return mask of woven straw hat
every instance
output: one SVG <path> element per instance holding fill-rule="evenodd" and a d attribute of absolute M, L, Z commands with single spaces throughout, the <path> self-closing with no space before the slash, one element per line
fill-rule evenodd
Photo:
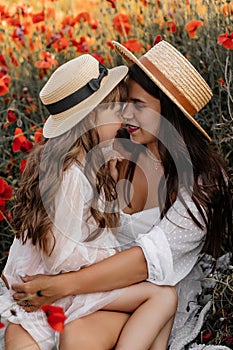
<path fill-rule="evenodd" d="M 70 129 L 79 122 L 100 103 L 127 74 L 128 70 L 127 66 L 121 66 L 110 69 L 108 69 L 92 56 L 88 54 L 84 54 L 67 62 L 56 69 L 40 92 L 40 98 L 42 102 L 47 108 L 50 113 L 50 115 L 44 125 L 43 134 L 46 138 L 52 138 L 61 135 Z"/>
<path fill-rule="evenodd" d="M 129 64 L 137 64 L 158 87 L 176 104 L 187 117 L 205 136 L 210 141 L 210 137 L 194 118 L 194 115 L 204 107 L 212 97 L 212 91 L 206 82 L 189 61 L 175 48 L 170 44 L 163 40 L 150 49 L 148 52 L 138 59 L 126 48 L 118 42 L 112 41 L 113 45 Z"/>

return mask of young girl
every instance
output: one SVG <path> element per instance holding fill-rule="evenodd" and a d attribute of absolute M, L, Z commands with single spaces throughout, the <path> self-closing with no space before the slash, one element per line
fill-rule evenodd
<path fill-rule="evenodd" d="M 33 151 L 29 157 L 20 188 L 17 193 L 14 215 L 16 237 L 11 248 L 4 274 L 9 286 L 18 281 L 21 273 L 27 274 L 44 273 L 53 275 L 80 269 L 115 254 L 117 242 L 112 232 L 118 225 L 117 199 L 114 181 L 104 160 L 102 145 L 109 146 L 121 124 L 120 112 L 121 108 L 119 101 L 124 97 L 124 85 L 118 84 L 125 76 L 128 70 L 125 66 L 108 70 L 90 55 L 83 55 L 64 64 L 54 72 L 40 93 L 40 98 L 51 114 L 44 126 L 43 133 L 46 138 L 40 146 Z M 116 349 L 148 349 L 158 335 L 160 350 L 165 349 L 176 308 L 176 291 L 171 287 L 161 287 L 145 282 L 123 289 L 118 289 L 107 292 L 65 297 L 57 301 L 56 305 L 63 307 L 69 324 L 76 319 L 100 309 L 130 312 L 135 311 L 125 326 Z M 32 349 L 52 349 L 54 342 L 54 332 L 49 327 L 45 316 L 42 310 L 27 313 L 18 305 L 14 305 L 8 318 L 10 322 L 6 332 L 6 350 L 28 347 Z M 61 337 L 59 348 L 69 350 L 76 349 L 76 344 L 71 344 L 68 337 Z M 0 299 L 4 309 L 12 304 L 11 290 L 7 291 Z M 122 313 L 121 324 L 127 321 L 128 315 Z M 147 328 L 141 333 L 141 322 L 147 323 Z M 30 307 L 30 299 L 22 302 L 25 307 Z M 156 309 L 156 313 L 150 311 Z"/>

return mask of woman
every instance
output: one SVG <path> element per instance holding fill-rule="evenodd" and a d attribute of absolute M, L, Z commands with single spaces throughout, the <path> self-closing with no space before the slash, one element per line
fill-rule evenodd
<path fill-rule="evenodd" d="M 11 285 L 19 280 L 19 273 L 23 271 L 28 274 L 44 273 L 52 275 L 80 269 L 117 253 L 117 242 L 114 234 L 115 228 L 119 226 L 119 212 L 114 209 L 118 204 L 114 180 L 104 156 L 114 140 L 122 121 L 121 114 L 121 102 L 126 96 L 126 89 L 123 80 L 128 70 L 125 66 L 118 67 L 108 70 L 90 55 L 82 55 L 61 65 L 51 76 L 40 93 L 41 100 L 51 114 L 44 125 L 43 134 L 46 138 L 31 152 L 15 199 L 14 224 L 16 236 L 11 248 L 4 272 L 6 278 Z M 107 292 L 78 295 L 60 299 L 54 304 L 63 308 L 65 315 L 65 328 L 80 318 L 99 310 L 132 312 L 132 316 L 128 319 L 128 314 L 122 314 L 122 320 L 127 321 L 117 345 L 118 349 L 144 349 L 154 344 L 161 350 L 165 350 L 177 305 L 177 293 L 173 287 L 164 288 L 148 282 L 143 282 L 125 288 Z M 45 350 L 53 348 L 56 332 L 48 325 L 45 313 L 41 309 L 27 314 L 18 304 L 14 305 L 11 290 L 6 288 L 4 294 L 0 296 L 0 315 L 9 304 L 8 314 L 9 325 L 5 335 L 6 350 L 15 350 L 17 346 Z M 76 350 L 76 344 L 71 345 L 65 334 L 59 341 L 59 349 Z M 149 324 L 143 331 L 139 332 L 143 320 Z M 30 306 L 30 301 L 26 300 L 23 305 Z M 157 310 L 153 314 L 151 308 Z"/>
<path fill-rule="evenodd" d="M 212 95 L 208 86 L 192 65 L 169 43 L 162 41 L 150 50 L 139 60 L 120 44 L 114 43 L 119 52 L 132 64 L 128 85 L 128 104 L 124 111 L 126 126 L 132 141 L 138 144 L 146 145 L 146 152 L 138 151 L 139 146 L 134 148 L 132 160 L 140 162 L 141 166 L 131 167 L 132 163 L 122 165 L 119 177 L 129 179 L 132 183 L 130 188 L 123 184 L 124 194 L 122 199 L 124 208 L 122 231 L 128 238 L 121 243 L 132 247 L 84 270 L 56 276 L 45 276 L 27 277 L 22 280 L 27 283 L 14 285 L 16 301 L 40 290 L 42 296 L 31 299 L 35 308 L 45 303 L 50 303 L 64 296 L 69 295 L 112 290 L 130 285 L 146 279 L 158 285 L 176 285 L 177 289 L 180 283 L 193 269 L 201 252 L 206 252 L 217 258 L 221 251 L 221 247 L 231 235 L 231 206 L 226 174 L 219 156 L 214 152 L 209 144 L 209 136 L 194 119 L 194 115 L 207 104 Z M 81 324 L 78 320 L 76 326 L 65 331 L 69 338 L 83 349 L 88 349 L 88 340 L 87 336 L 90 326 L 98 336 L 95 340 L 96 349 L 112 348 L 117 340 L 121 328 L 117 322 L 119 314 L 109 316 L 106 312 L 100 311 L 85 318 Z M 151 191 L 151 180 L 155 191 Z M 24 308 L 30 312 L 33 308 Z M 104 332 L 106 326 L 109 332 Z M 76 329 L 81 329 L 79 335 Z"/>

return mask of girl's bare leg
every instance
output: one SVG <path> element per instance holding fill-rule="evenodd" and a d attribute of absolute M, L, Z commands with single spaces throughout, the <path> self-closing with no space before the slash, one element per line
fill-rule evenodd
<path fill-rule="evenodd" d="M 175 314 L 177 307 L 177 294 L 174 287 L 166 286 L 158 286 L 148 282 L 143 282 L 131 286 L 124 289 L 124 291 L 118 299 L 107 305 L 104 309 L 114 310 L 126 312 L 134 312 L 123 329 L 115 349 L 118 350 L 129 350 L 127 349 L 142 350 L 149 349 L 159 335 L 161 331 L 163 336 L 167 335 L 166 340 L 162 343 L 167 344 L 169 336 L 169 327 L 167 327 L 165 332 L 163 329 Z M 166 350 L 166 345 L 165 345 L 158 350 Z"/>
<path fill-rule="evenodd" d="M 6 330 L 5 335 L 5 350 L 40 350 L 40 349 L 37 344 L 28 332 L 23 328 L 19 325 L 15 324 L 9 324 Z"/>
<path fill-rule="evenodd" d="M 172 317 L 163 328 L 158 335 L 150 348 L 150 350 L 156 350 L 167 349 L 168 342 L 170 334 L 172 329 L 174 318 L 175 317 Z"/>
<path fill-rule="evenodd" d="M 121 331 L 128 319 L 129 315 L 125 313 L 118 312 L 104 311 L 98 311 L 94 313 L 71 322 L 66 325 L 64 330 L 60 336 L 60 343 L 59 350 L 75 350 L 79 349 L 84 350 L 108 350 L 113 349 L 116 343 L 118 338 Z"/>

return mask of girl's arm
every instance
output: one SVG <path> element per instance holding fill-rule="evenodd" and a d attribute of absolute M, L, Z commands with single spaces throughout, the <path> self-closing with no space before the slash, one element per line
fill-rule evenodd
<path fill-rule="evenodd" d="M 26 311 L 32 311 L 44 304 L 49 304 L 65 296 L 72 295 L 107 291 L 128 286 L 130 285 L 147 279 L 147 264 L 142 249 L 139 247 L 133 247 L 92 265 L 78 271 L 61 274 L 54 276 L 43 275 L 29 276 L 22 278 L 25 283 L 20 284 L 16 284 L 12 286 L 16 293 L 14 295 L 15 300 L 25 299 L 25 297 L 30 299 L 30 302 L 35 308 L 25 308 Z M 37 296 L 37 291 L 41 291 L 38 294 L 43 296 Z"/>

